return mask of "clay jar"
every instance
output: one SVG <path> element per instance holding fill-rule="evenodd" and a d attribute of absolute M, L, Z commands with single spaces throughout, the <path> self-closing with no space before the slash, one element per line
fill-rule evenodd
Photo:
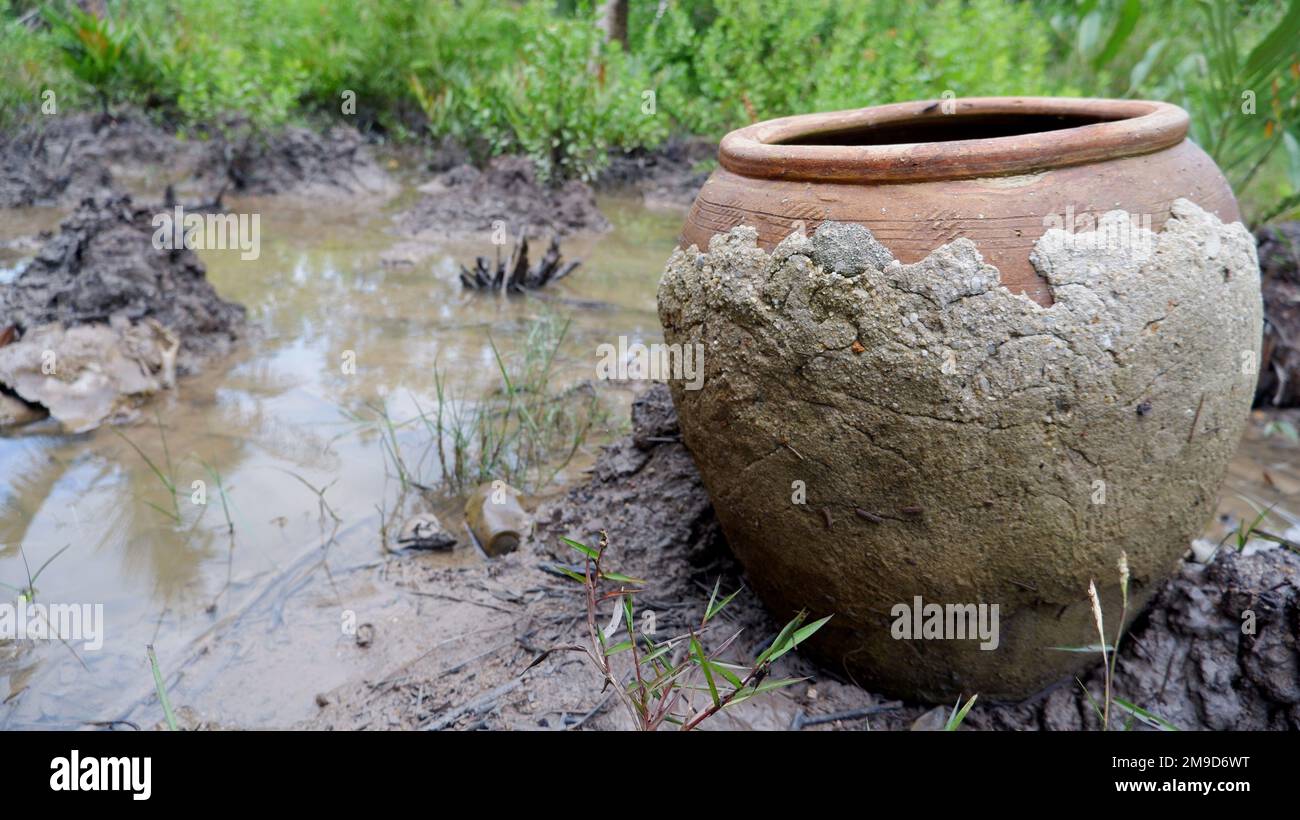
<path fill-rule="evenodd" d="M 1141 610 L 1206 523 L 1250 409 L 1262 321 L 1256 254 L 1225 179 L 1204 152 L 1186 140 L 1187 114 L 1173 105 L 1144 101 L 996 98 L 907 103 L 760 123 L 732 133 L 721 142 L 720 166 L 700 192 L 659 287 L 659 311 L 668 344 L 701 345 L 704 376 L 697 389 L 669 380 L 682 429 L 727 538 L 756 591 L 780 621 L 799 609 L 834 617 L 806 647 L 826 665 L 890 695 L 950 702 L 958 693 L 1003 700 L 1026 697 L 1099 659 L 1059 649 L 1099 643 L 1088 594 L 1090 580 L 1099 588 L 1110 642 L 1121 620 L 1120 555 L 1128 559 L 1128 618 Z M 1126 243 L 1095 242 L 1101 229 L 1131 224 Z M 935 611 L 967 620 L 965 636 L 936 624 Z"/>
<path fill-rule="evenodd" d="M 691 208 L 681 238 L 681 246 L 707 248 L 709 237 L 742 224 L 756 227 L 761 247 L 770 249 L 800 225 L 810 233 L 824 220 L 864 224 L 901 262 L 916 262 L 935 248 L 961 236 L 975 241 L 985 260 L 1001 270 L 1003 286 L 1050 305 L 1051 293 L 1028 261 L 1033 244 L 1054 222 L 1121 209 L 1150 219 L 1153 230 L 1162 228 L 1175 198 L 1185 197 L 1227 222 L 1240 220 L 1237 204 L 1223 175 L 1203 151 L 1187 140 L 1188 114 L 1176 105 L 1150 101 L 1053 98 L 974 98 L 892 104 L 848 111 L 802 115 L 763 122 L 729 133 L 719 145 L 719 167 L 708 179 Z"/>

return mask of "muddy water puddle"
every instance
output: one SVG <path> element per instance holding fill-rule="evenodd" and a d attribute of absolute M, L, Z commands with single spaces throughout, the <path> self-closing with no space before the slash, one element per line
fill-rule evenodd
<path fill-rule="evenodd" d="M 283 199 L 232 200 L 234 210 L 261 214 L 261 258 L 241 262 L 238 251 L 200 252 L 218 293 L 247 306 L 255 334 L 239 351 L 150 404 L 137 424 L 75 436 L 31 433 L 0 440 L 0 582 L 18 588 L 50 557 L 34 584 L 37 602 L 103 605 L 103 648 L 44 641 L 0 645 L 0 728 L 75 727 L 122 719 L 147 728 L 160 719 L 145 645 L 154 644 L 173 702 L 225 726 L 285 726 L 314 712 L 314 694 L 425 652 L 416 629 L 393 629 L 403 620 L 454 616 L 472 631 L 474 607 L 454 613 L 401 591 L 385 546 L 412 512 L 434 511 L 461 541 L 455 552 L 422 554 L 419 560 L 450 571 L 483 560 L 466 536 L 457 498 L 411 485 L 439 486 L 441 467 L 417 413 L 437 407 L 435 372 L 462 399 L 486 394 L 501 385 L 492 341 L 508 362 L 523 356 L 537 322 L 569 323 L 555 362 L 557 384 L 593 378 L 596 346 L 624 334 L 647 343 L 661 338 L 654 305 L 659 272 L 680 227 L 681 213 L 648 211 L 638 203 L 614 197 L 600 203 L 616 228 L 607 234 L 568 238 L 562 251 L 584 264 L 539 299 L 466 294 L 456 279 L 457 264 L 492 249 L 489 243 L 444 243 L 414 264 L 387 264 L 381 256 L 400 241 L 387 232 L 390 209 L 364 212 Z M 604 383 L 596 387 L 611 419 L 556 473 L 547 493 L 573 482 L 627 417 L 630 391 Z M 36 249 L 15 239 L 58 224 L 56 211 L 19 211 L 0 218 L 0 273 Z M 403 482 L 387 452 L 377 407 L 389 415 L 410 482 Z M 176 485 L 176 506 L 145 456 Z M 388 640 L 370 642 L 368 629 L 383 631 Z M 193 503 L 199 480 L 207 504 Z"/>

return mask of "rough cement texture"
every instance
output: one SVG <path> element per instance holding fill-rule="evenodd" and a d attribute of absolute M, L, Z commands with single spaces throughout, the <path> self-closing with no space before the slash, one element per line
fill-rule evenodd
<path fill-rule="evenodd" d="M 1119 617 L 1116 561 L 1125 550 L 1132 568 L 1131 611 L 1138 611 L 1206 521 L 1251 403 L 1261 330 L 1259 278 L 1253 239 L 1240 224 L 1225 224 L 1182 199 L 1160 234 L 1135 229 L 1125 246 L 1093 246 L 1083 234 L 1069 241 L 1057 230 L 1040 239 L 1032 259 L 1055 293 L 1049 309 L 1001 288 L 998 270 L 983 263 L 974 243 L 957 239 L 914 265 L 890 262 L 849 279 L 827 269 L 829 262 L 872 255 L 793 235 L 767 255 L 750 227 L 714 237 L 707 252 L 676 250 L 661 281 L 658 307 L 668 343 L 704 343 L 704 387 L 696 393 L 671 385 L 682 428 L 727 537 L 758 592 L 779 618 L 798 608 L 836 616 L 812 647 L 825 661 L 890 694 L 949 702 L 961 691 L 1001 700 L 1025 697 L 1088 663 L 1085 657 L 1048 648 L 1097 643 L 1085 590 L 1095 577 L 1112 622 Z M 973 640 L 894 640 L 891 608 L 919 596 L 927 603 L 1000 605 L 1000 646 L 983 652 Z M 1102 219 L 1099 231 L 1128 217 L 1117 212 Z"/>

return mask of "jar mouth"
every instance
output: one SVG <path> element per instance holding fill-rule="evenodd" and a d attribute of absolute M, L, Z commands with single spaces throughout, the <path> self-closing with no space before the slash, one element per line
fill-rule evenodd
<path fill-rule="evenodd" d="M 748 177 L 827 182 L 903 182 L 1001 176 L 1021 174 L 1155 152 L 1178 144 L 1186 138 L 1189 120 L 1187 112 L 1175 105 L 1156 101 L 1073 98 L 993 97 L 907 102 L 852 110 L 794 116 L 757 123 L 729 133 L 720 144 L 719 161 L 726 170 Z"/>

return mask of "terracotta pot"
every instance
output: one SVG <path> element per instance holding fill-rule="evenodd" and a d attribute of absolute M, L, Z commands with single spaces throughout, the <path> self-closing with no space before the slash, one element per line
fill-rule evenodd
<path fill-rule="evenodd" d="M 719 147 L 720 166 L 704 185 L 687 218 L 680 245 L 707 247 L 709 237 L 742 224 L 757 227 L 760 246 L 770 249 L 802 222 L 810 233 L 822 221 L 862 223 L 902 262 L 915 262 L 940 245 L 962 236 L 975 241 L 985 259 L 1002 270 L 1004 286 L 1050 305 L 1050 292 L 1028 261 L 1029 250 L 1046 229 L 1044 219 L 1053 215 L 1098 216 L 1115 208 L 1150 217 L 1155 231 L 1164 226 L 1173 200 L 1184 196 L 1225 221 L 1239 221 L 1238 206 L 1224 177 L 1203 151 L 1186 139 L 1189 115 L 1181 108 L 1164 102 L 1095 99 L 995 97 L 900 103 L 848 111 L 802 115 L 762 122 L 727 134 Z"/>
<path fill-rule="evenodd" d="M 1263 319 L 1255 247 L 1222 176 L 1207 156 L 1185 139 L 1187 114 L 1173 106 L 1147 101 L 988 99 L 958 101 L 952 115 L 935 103 L 910 103 L 762 123 L 731 134 L 721 144 L 721 167 L 704 187 L 660 283 L 658 304 L 666 342 L 704 364 L 700 380 L 669 379 L 681 428 L 728 541 L 761 599 L 783 620 L 797 610 L 834 617 L 804 649 L 886 694 L 951 703 L 957 695 L 1019 699 L 1098 662 L 1094 655 L 1055 650 L 1099 643 L 1087 588 L 1094 579 L 1103 601 L 1108 643 L 1120 621 L 1119 556 L 1130 569 L 1127 616 L 1136 616 L 1205 526 L 1250 410 Z M 954 618 L 976 612 L 999 624 L 985 642 L 972 634 L 931 634 L 933 607 Z M 1066 217 L 1102 216 L 1106 230 L 1043 236 L 1053 214 Z M 1109 229 L 1132 219 L 1140 224 L 1126 241 L 1111 245 Z"/>

